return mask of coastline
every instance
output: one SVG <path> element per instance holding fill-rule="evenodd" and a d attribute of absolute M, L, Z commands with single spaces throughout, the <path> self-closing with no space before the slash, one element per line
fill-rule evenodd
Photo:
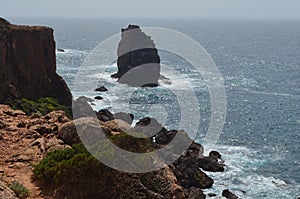
<path fill-rule="evenodd" d="M 70 108 L 70 92 L 65 83 L 56 73 L 55 56 L 55 48 L 52 29 L 43 27 L 35 27 L 11 25 L 9 22 L 5 22 L 0 33 L 7 35 L 13 40 L 18 40 L 15 35 L 22 35 L 28 39 L 32 38 L 32 46 L 36 45 L 47 53 L 39 56 L 40 62 L 34 62 L 31 53 L 20 53 L 25 58 L 17 64 L 17 70 L 26 71 L 25 75 L 11 77 L 13 84 L 9 84 L 10 79 L 2 78 L 3 85 L 10 85 L 9 91 L 5 88 L 1 91 L 5 97 L 0 102 L 12 105 L 11 101 L 14 101 L 15 108 L 25 110 L 26 113 L 20 110 L 14 110 L 6 105 L 0 105 L 1 129 L 1 166 L 2 180 L 10 187 L 14 181 L 21 183 L 22 190 L 28 190 L 29 198 L 58 197 L 77 197 L 82 194 L 87 194 L 84 198 L 88 198 L 97 194 L 114 194 L 118 198 L 123 198 L 137 194 L 145 195 L 140 197 L 160 198 L 164 197 L 177 198 L 206 198 L 201 189 L 212 187 L 213 179 L 209 178 L 199 167 L 205 170 L 220 172 L 224 171 L 224 165 L 217 162 L 222 156 L 217 152 L 213 152 L 207 157 L 200 157 L 203 147 L 191 140 L 184 131 L 168 130 L 163 127 L 153 118 L 142 118 L 133 128 L 127 119 L 114 115 L 107 110 L 101 110 L 96 112 L 98 120 L 81 114 L 85 111 L 91 112 L 91 108 L 86 101 L 79 101 L 80 116 L 75 114 L 77 119 L 71 122 L 66 113 L 60 109 L 60 103 Z M 48 154 L 60 153 L 59 150 L 65 151 L 73 150 L 72 145 L 81 143 L 74 124 L 78 122 L 85 126 L 97 123 L 102 129 L 106 129 L 106 135 L 114 142 L 130 150 L 141 150 L 133 148 L 137 146 L 143 146 L 144 150 L 155 150 L 169 143 L 176 134 L 180 134 L 183 140 L 190 140 L 191 145 L 185 154 L 178 154 L 179 158 L 174 164 L 166 165 L 160 170 L 140 175 L 120 172 L 106 167 L 99 162 L 101 168 L 105 167 L 106 173 L 100 173 L 100 177 L 104 175 L 112 175 L 111 177 L 116 179 L 116 186 L 121 186 L 125 189 L 120 192 L 109 191 L 104 189 L 102 193 L 95 187 L 86 193 L 84 189 L 76 193 L 70 191 L 77 186 L 67 186 L 68 180 L 80 183 L 82 179 L 70 176 L 61 184 L 42 186 L 31 172 L 36 173 L 43 162 L 47 160 Z M 150 120 L 154 120 L 162 128 L 155 136 L 155 143 L 152 137 L 143 139 L 146 145 L 140 140 L 128 135 L 119 127 L 120 123 L 135 131 L 142 131 Z M 16 71 L 7 69 L 7 63 L 17 62 L 17 57 L 13 55 L 12 57 L 1 57 L 2 69 L 2 74 L 16 73 Z M 38 44 L 31 36 L 37 34 L 49 41 L 51 45 Z M 53 97 L 58 100 L 57 104 L 51 101 L 45 103 L 40 97 Z M 117 180 L 120 178 L 135 184 L 139 187 L 125 188 L 128 184 Z M 49 82 L 44 84 L 39 80 L 40 76 L 53 78 Z M 94 179 L 97 185 L 101 184 L 107 186 L 108 180 Z M 152 187 L 152 183 L 166 183 L 165 187 Z M 4 197 L 15 197 L 9 190 Z M 33 92 L 37 84 L 44 89 Z M 46 178 L 48 174 L 43 169 L 40 174 Z M 24 43 L 16 42 L 20 48 L 24 48 Z M 49 34 L 43 34 L 44 29 L 51 30 Z M 225 195 L 229 194 L 228 198 L 235 198 L 226 190 Z M 11 43 L 4 41 L 4 45 L 10 47 Z M 24 87 L 20 82 L 30 82 Z M 129 140 L 136 144 L 127 146 Z M 37 78 L 32 78 L 32 74 L 36 74 Z M 48 187 L 53 191 L 47 192 Z M 36 73 L 36 69 L 43 72 Z M 136 188 L 144 190 L 135 191 Z M 32 68 L 26 68 L 30 64 Z M 53 93 L 49 96 L 52 89 Z"/>

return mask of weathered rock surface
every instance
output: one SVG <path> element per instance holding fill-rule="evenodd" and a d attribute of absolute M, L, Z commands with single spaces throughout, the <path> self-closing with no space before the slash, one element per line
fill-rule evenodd
<path fill-rule="evenodd" d="M 110 134 L 110 131 L 105 127 L 103 123 L 97 119 L 92 117 L 83 117 L 72 121 L 68 122 L 60 126 L 58 132 L 58 138 L 62 140 L 67 144 L 72 146 L 73 144 L 77 144 L 81 143 L 81 138 L 79 137 L 84 136 L 84 144 L 86 144 L 91 145 L 100 140 L 103 138 L 101 132 L 108 135 Z M 85 134 L 80 134 L 77 132 L 83 133 Z"/>
<path fill-rule="evenodd" d="M 88 117 L 84 117 L 71 121 L 68 119 L 63 111 L 58 111 L 52 112 L 44 116 L 27 116 L 21 111 L 12 110 L 8 105 L 0 105 L 0 120 L 5 124 L 1 131 L 2 140 L 0 140 L 0 165 L 7 181 L 17 180 L 23 184 L 33 192 L 30 198 L 43 198 L 40 188 L 32 182 L 31 175 L 32 169 L 31 164 L 40 161 L 49 152 L 68 148 L 72 145 L 82 142 L 81 137 L 84 136 L 84 143 L 91 146 L 104 138 L 103 136 L 109 137 L 126 132 L 134 132 L 138 129 L 139 133 L 153 130 L 150 124 L 154 124 L 155 129 L 160 128 L 159 132 L 147 141 L 151 143 L 156 150 L 167 145 L 171 148 L 178 146 L 177 142 L 170 144 L 170 141 L 176 136 L 180 136 L 180 141 L 192 143 L 186 152 L 182 154 L 176 154 L 179 158 L 169 166 L 166 166 L 160 170 L 143 174 L 130 174 L 119 172 L 107 167 L 105 176 L 115 180 L 112 181 L 114 187 L 119 188 L 107 191 L 111 185 L 106 182 L 96 182 L 95 186 L 101 185 L 106 191 L 99 190 L 99 194 L 104 197 L 109 198 L 128 198 L 132 197 L 139 198 L 188 198 L 201 199 L 205 197 L 201 189 L 205 189 L 211 187 L 213 183 L 212 179 L 199 169 L 199 154 L 202 158 L 203 146 L 192 141 L 184 131 L 169 131 L 159 124 L 156 120 L 149 118 L 142 119 L 137 123 L 136 127 L 132 127 L 129 123 L 121 119 L 114 119 L 114 115 L 106 109 L 99 111 L 99 115 L 106 116 L 107 121 L 103 121 L 96 118 Z M 71 193 L 60 193 L 56 196 L 54 192 L 49 192 L 46 197 L 53 198 L 62 198 L 76 196 Z M 213 151 L 208 158 L 215 163 L 221 157 L 218 152 Z M 128 143 L 114 143 L 122 148 L 122 145 L 128 146 Z M 165 154 L 166 158 L 175 154 Z M 84 133 L 79 136 L 77 132 Z M 150 125 L 150 128 L 144 128 Z"/>
<path fill-rule="evenodd" d="M 83 117 L 93 117 L 95 114 L 94 110 L 92 108 L 88 103 L 93 101 L 92 99 L 81 96 L 82 97 L 80 97 L 74 101 L 73 100 L 72 108 L 73 118 L 76 119 Z"/>
<path fill-rule="evenodd" d="M 13 191 L 4 184 L 4 183 L 0 181 L 0 198 L 3 199 L 18 199 L 18 198 Z"/>
<path fill-rule="evenodd" d="M 0 26 L 0 103 L 10 103 L 21 98 L 25 98 L 33 100 L 37 100 L 42 97 L 52 97 L 59 100 L 61 104 L 71 107 L 72 101 L 72 96 L 65 82 L 56 72 L 55 43 L 53 35 L 53 29 L 47 27 L 35 26 L 20 26 L 4 23 L 0 17 L 1 28 Z"/>
<path fill-rule="evenodd" d="M 118 82 L 138 87 L 142 86 L 146 86 L 153 87 L 158 85 L 158 80 L 160 76 L 160 58 L 157 50 L 154 43 L 149 36 L 148 36 L 141 30 L 139 26 L 133 25 L 129 25 L 128 27 L 122 30 L 122 37 L 118 47 L 118 60 L 117 64 L 118 66 L 118 70 L 117 74 L 112 75 L 112 77 L 118 78 Z"/>
<path fill-rule="evenodd" d="M 39 187 L 33 183 L 31 178 L 32 174 L 32 164 L 35 164 L 39 161 L 49 152 L 55 150 L 64 149 L 70 147 L 61 140 L 57 138 L 58 127 L 70 121 L 66 116 L 66 114 L 62 111 L 55 111 L 43 116 L 26 116 L 24 112 L 12 109 L 7 105 L 0 104 L 0 120 L 6 125 L 1 130 L 2 139 L 0 139 L 0 167 L 1 179 L 8 183 L 16 180 L 22 184 L 32 192 L 29 198 L 39 199 L 42 198 Z M 2 188 L 2 184 L 0 184 L 0 198 L 16 198 L 10 196 L 10 192 L 6 188 Z"/>
<path fill-rule="evenodd" d="M 132 114 L 122 112 L 118 112 L 118 113 L 113 114 L 113 118 L 115 119 L 119 119 L 124 121 L 128 123 L 128 124 L 132 124 L 132 123 L 134 119 L 134 115 Z"/>

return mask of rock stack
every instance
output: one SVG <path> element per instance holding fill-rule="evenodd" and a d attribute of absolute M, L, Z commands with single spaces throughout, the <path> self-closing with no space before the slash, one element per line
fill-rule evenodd
<path fill-rule="evenodd" d="M 141 30 L 139 26 L 135 25 L 129 25 L 128 27 L 122 30 L 122 37 L 118 47 L 118 59 L 117 63 L 118 67 L 118 73 L 111 76 L 117 78 L 118 78 L 118 82 L 126 84 L 137 87 L 153 87 L 158 86 L 158 80 L 160 76 L 160 58 L 157 50 L 154 43 L 149 36 L 148 36 Z"/>

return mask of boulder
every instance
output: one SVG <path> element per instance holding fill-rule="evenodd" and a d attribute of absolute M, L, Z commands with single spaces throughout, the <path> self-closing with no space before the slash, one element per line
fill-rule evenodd
<path fill-rule="evenodd" d="M 139 174 L 140 181 L 149 189 L 156 193 L 157 193 L 165 198 L 183 199 L 188 197 L 187 196 L 182 186 L 180 186 L 178 182 L 176 177 L 168 165 L 165 167 L 159 170 L 148 173 L 143 174 Z M 160 186 L 155 186 L 158 185 Z"/>
<path fill-rule="evenodd" d="M 223 163 L 219 163 L 219 160 L 224 161 L 221 158 L 221 154 L 219 152 L 215 151 L 211 151 L 209 154 L 209 156 L 207 157 L 202 156 L 198 161 L 199 165 L 199 167 L 206 171 L 215 172 L 224 172 L 225 168 L 224 169 L 225 165 Z"/>
<path fill-rule="evenodd" d="M 43 117 L 44 119 L 48 120 L 49 123 L 55 123 L 53 122 L 64 123 L 68 122 L 71 120 L 65 115 L 67 114 L 63 111 L 55 111 L 51 112 Z"/>
<path fill-rule="evenodd" d="M 126 122 L 122 120 L 118 119 L 113 119 L 115 120 L 112 120 L 105 122 L 104 126 L 110 130 L 111 131 L 119 132 L 123 132 L 127 133 L 128 132 L 132 132 L 132 126 L 131 126 Z"/>
<path fill-rule="evenodd" d="M 100 87 L 95 89 L 95 91 L 101 92 L 105 92 L 109 90 L 105 87 L 103 86 Z"/>
<path fill-rule="evenodd" d="M 200 188 L 191 187 L 188 191 L 189 192 L 188 195 L 188 199 L 205 199 L 205 195 Z"/>
<path fill-rule="evenodd" d="M 163 131 L 164 131 L 168 130 L 166 129 L 154 118 L 149 117 L 145 117 L 145 118 L 139 120 L 136 124 L 134 128 L 134 131 L 138 133 L 142 133 L 146 135 L 148 137 L 154 136 L 156 134 Z"/>
<path fill-rule="evenodd" d="M 103 100 L 103 97 L 99 96 L 97 96 L 93 99 L 99 100 Z"/>
<path fill-rule="evenodd" d="M 211 160 L 210 158 L 206 157 L 201 157 L 203 158 L 199 158 L 198 162 L 200 169 L 201 167 L 204 171 L 217 172 L 224 172 L 224 165 Z"/>
<path fill-rule="evenodd" d="M 108 110 L 106 109 L 102 109 L 97 112 L 96 113 L 97 118 L 101 121 L 106 122 L 114 119 L 113 114 Z"/>
<path fill-rule="evenodd" d="M 75 144 L 81 143 L 81 136 L 84 136 L 84 144 L 89 145 L 91 145 L 104 138 L 103 137 L 103 136 L 112 134 L 111 133 L 111 131 L 100 124 L 99 120 L 95 118 L 89 117 L 83 117 L 70 122 L 68 122 L 59 127 L 58 132 L 58 138 L 62 140 L 67 144 L 71 146 Z"/>
<path fill-rule="evenodd" d="M 227 189 L 225 189 L 224 191 L 223 189 L 222 196 L 228 199 L 238 199 L 238 197 Z"/>
<path fill-rule="evenodd" d="M 113 118 L 115 119 L 119 119 L 124 121 L 128 123 L 128 124 L 132 124 L 132 123 L 134 119 L 134 115 L 132 114 L 122 112 L 118 112 L 118 113 L 113 114 Z"/>
<path fill-rule="evenodd" d="M 84 97 L 80 97 L 73 102 L 72 110 L 73 114 L 73 118 L 76 119 L 83 117 L 94 117 L 95 115 L 95 113 L 91 106 L 87 103 L 91 101 L 91 99 Z"/>

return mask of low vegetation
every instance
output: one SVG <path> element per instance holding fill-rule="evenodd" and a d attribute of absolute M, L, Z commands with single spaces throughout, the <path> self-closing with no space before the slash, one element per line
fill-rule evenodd
<path fill-rule="evenodd" d="M 34 101 L 23 98 L 20 101 L 11 103 L 12 108 L 24 111 L 27 115 L 35 114 L 44 115 L 56 110 L 60 110 L 65 111 L 68 117 L 71 118 L 71 115 L 69 110 L 68 107 L 65 106 L 60 104 L 58 100 L 53 98 L 47 97 L 45 98 L 41 98 L 37 101 Z"/>
<path fill-rule="evenodd" d="M 59 150 L 48 153 L 46 157 L 38 164 L 34 165 L 33 176 L 34 180 L 40 184 L 45 188 L 45 192 L 51 195 L 49 190 L 56 190 L 55 192 L 62 194 L 61 198 L 93 198 L 101 196 L 106 193 L 105 186 L 111 187 L 110 183 L 113 178 L 112 176 L 115 171 L 104 165 L 91 155 L 82 144 L 77 145 L 69 149 Z"/>
<path fill-rule="evenodd" d="M 110 189 L 114 183 L 118 183 L 120 178 L 124 175 L 122 172 L 117 171 L 103 164 L 92 155 L 88 151 L 83 144 L 72 145 L 72 148 L 68 148 L 63 150 L 58 150 L 48 153 L 45 158 L 41 160 L 38 164 L 34 165 L 33 176 L 34 180 L 44 186 L 41 187 L 51 187 L 61 192 L 59 193 L 70 195 L 63 195 L 63 197 L 67 197 L 76 198 L 76 196 L 81 196 L 81 198 L 95 198 L 95 196 L 104 196 L 108 193 L 106 189 Z M 152 149 L 150 141 L 145 139 L 139 139 L 124 133 L 110 136 L 110 140 L 99 140 L 91 149 L 96 154 L 99 152 L 105 154 L 114 158 L 114 152 L 107 148 L 106 149 L 107 142 L 111 142 L 123 149 L 138 152 L 148 151 Z M 102 190 L 98 188 L 102 186 Z"/>
<path fill-rule="evenodd" d="M 30 194 L 30 191 L 20 183 L 17 181 L 12 181 L 10 185 L 9 186 L 10 189 L 15 193 L 18 198 L 23 199 L 27 198 Z"/>
<path fill-rule="evenodd" d="M 99 161 L 92 156 L 85 148 L 82 144 L 78 145 L 74 145 L 73 148 L 55 151 L 48 153 L 46 157 L 38 164 L 34 166 L 33 173 L 35 178 L 44 183 L 48 184 L 53 183 L 58 184 L 62 184 L 67 181 L 70 181 L 72 176 L 73 179 L 80 178 L 86 179 L 95 176 L 102 165 Z"/>
<path fill-rule="evenodd" d="M 126 133 L 120 133 L 122 134 L 117 134 L 110 137 L 110 140 L 116 145 L 124 150 L 136 153 L 145 153 L 153 151 L 154 149 L 149 139 L 150 138 L 138 138 L 138 136 L 133 136 Z"/>

